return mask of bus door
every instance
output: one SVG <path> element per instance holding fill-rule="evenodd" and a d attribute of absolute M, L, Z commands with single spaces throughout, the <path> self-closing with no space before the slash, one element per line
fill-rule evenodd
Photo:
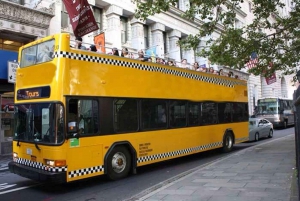
<path fill-rule="evenodd" d="M 98 102 L 96 99 L 72 98 L 68 99 L 67 113 L 68 143 L 68 151 L 67 155 L 68 165 L 68 180 L 72 180 L 73 177 L 83 176 L 86 177 L 93 176 L 97 174 L 103 173 L 103 144 L 100 139 L 96 137 L 99 130 L 98 119 L 99 112 Z"/>

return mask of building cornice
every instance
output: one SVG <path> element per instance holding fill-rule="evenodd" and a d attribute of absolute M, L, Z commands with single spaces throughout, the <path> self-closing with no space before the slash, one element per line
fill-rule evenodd
<path fill-rule="evenodd" d="M 3 19 L 10 21 L 16 22 L 25 25 L 29 25 L 34 26 L 40 28 L 46 29 L 48 28 L 50 24 L 50 20 L 54 17 L 54 5 L 50 8 L 49 9 L 43 8 L 40 10 L 36 10 L 29 8 L 25 7 L 21 5 L 5 1 L 0 1 L 0 20 Z"/>

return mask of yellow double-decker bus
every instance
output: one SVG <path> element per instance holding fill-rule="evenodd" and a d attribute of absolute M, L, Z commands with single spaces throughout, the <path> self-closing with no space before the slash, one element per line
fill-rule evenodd
<path fill-rule="evenodd" d="M 13 147 L 13 160 L 9 165 L 10 171 L 25 177 L 41 181 L 68 182 L 105 174 L 112 180 L 120 179 L 131 173 L 136 173 L 137 167 L 204 151 L 220 148 L 227 152 L 231 150 L 234 144 L 248 140 L 248 122 L 247 85 L 246 81 L 201 72 L 132 59 L 71 48 L 69 34 L 58 34 L 34 41 L 20 48 L 15 91 L 15 124 Z"/>

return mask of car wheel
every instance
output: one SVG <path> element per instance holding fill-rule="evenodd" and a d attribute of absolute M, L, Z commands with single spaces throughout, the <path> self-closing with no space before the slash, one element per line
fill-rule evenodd
<path fill-rule="evenodd" d="M 230 133 L 226 133 L 223 141 L 223 149 L 222 147 L 223 152 L 224 152 L 226 153 L 231 151 L 233 147 L 233 141 L 234 143 L 233 135 Z"/>
<path fill-rule="evenodd" d="M 269 132 L 268 138 L 272 138 L 273 136 L 273 130 L 271 128 Z"/>
<path fill-rule="evenodd" d="M 118 146 L 112 150 L 107 159 L 107 174 L 108 178 L 112 180 L 117 180 L 126 177 L 129 173 L 131 165 L 131 156 L 127 148 L 123 146 Z"/>
<path fill-rule="evenodd" d="M 255 139 L 253 140 L 258 141 L 259 139 L 259 133 L 255 133 Z"/>

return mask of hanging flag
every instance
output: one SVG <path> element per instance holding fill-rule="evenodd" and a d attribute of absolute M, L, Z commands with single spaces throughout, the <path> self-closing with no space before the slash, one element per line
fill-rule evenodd
<path fill-rule="evenodd" d="M 63 0 L 63 2 L 69 15 L 71 26 L 72 24 L 73 31 L 75 36 L 77 37 L 81 37 L 91 32 L 95 31 L 99 29 L 90 6 L 87 0 Z"/>
<path fill-rule="evenodd" d="M 276 82 L 277 81 L 276 78 L 276 73 L 275 72 L 270 76 L 265 78 L 266 80 L 267 85 L 269 85 Z M 270 62 L 269 65 L 269 69 L 273 68 L 273 62 Z"/>
<path fill-rule="evenodd" d="M 94 43 L 96 46 L 98 52 L 105 53 L 105 36 L 104 32 L 102 33 L 101 33 L 98 35 L 94 37 Z"/>
<path fill-rule="evenodd" d="M 256 67 L 256 66 L 258 62 L 258 58 L 257 53 L 253 52 L 250 57 L 250 60 L 246 63 L 246 67 L 247 65 L 248 69 L 252 69 L 252 68 Z"/>
<path fill-rule="evenodd" d="M 276 73 L 275 72 L 269 77 L 264 78 L 266 79 L 266 81 L 267 85 L 268 85 L 272 84 L 276 82 Z"/>

